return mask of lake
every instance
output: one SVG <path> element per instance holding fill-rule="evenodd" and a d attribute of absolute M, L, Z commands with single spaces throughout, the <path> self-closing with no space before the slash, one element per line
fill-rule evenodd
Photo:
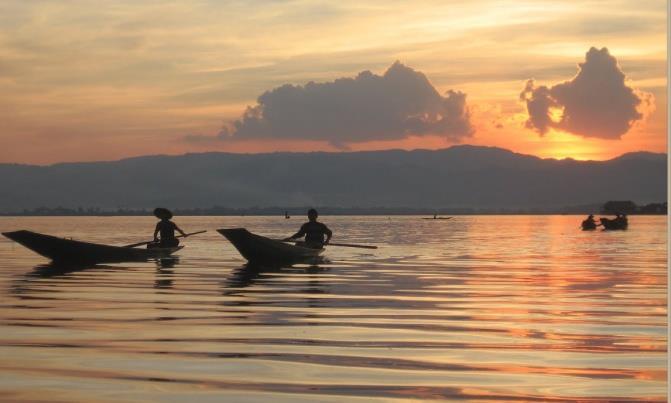
<path fill-rule="evenodd" d="M 424 220 L 417 216 L 320 217 L 336 233 L 332 241 L 378 245 L 378 250 L 328 247 L 323 263 L 264 271 L 248 271 L 235 248 L 213 229 L 238 226 L 268 237 L 289 237 L 304 221 L 304 217 L 177 217 L 173 220 L 187 232 L 205 229 L 209 232 L 186 239 L 175 260 L 103 265 L 62 274 L 41 267 L 47 260 L 2 237 L 0 246 L 0 400 L 137 402 L 148 401 L 250 401 L 305 402 L 457 400 L 494 401 L 666 401 L 667 371 L 667 220 L 665 216 L 631 216 L 629 231 L 580 231 L 581 216 L 458 216 L 448 220 Z M 152 217 L 0 217 L 0 231 L 25 229 L 94 242 L 119 245 L 150 239 L 156 220 Z"/>

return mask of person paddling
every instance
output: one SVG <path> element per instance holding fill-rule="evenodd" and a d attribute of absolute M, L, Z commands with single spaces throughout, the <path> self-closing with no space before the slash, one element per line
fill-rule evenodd
<path fill-rule="evenodd" d="M 583 220 L 582 224 L 582 228 L 585 229 L 596 229 L 597 225 L 596 221 L 594 219 L 594 215 L 590 214 L 587 218 L 588 219 Z"/>
<path fill-rule="evenodd" d="M 154 243 L 148 245 L 148 248 L 155 247 L 178 247 L 179 241 L 175 236 L 175 231 L 178 231 L 182 236 L 187 237 L 187 234 L 174 223 L 170 220 L 173 216 L 172 212 L 165 208 L 161 207 L 154 209 L 154 215 L 160 219 L 155 228 L 154 235 Z M 157 237 L 160 233 L 160 239 Z"/>
<path fill-rule="evenodd" d="M 616 216 L 615 221 L 619 222 L 617 223 L 623 226 L 627 226 L 628 224 L 628 220 L 626 214 L 622 213 L 617 213 Z"/>
<path fill-rule="evenodd" d="M 320 249 L 324 246 L 327 245 L 332 237 L 332 231 L 324 224 L 317 221 L 318 213 L 316 209 L 310 209 L 307 214 L 309 221 L 301 226 L 298 232 L 291 236 L 283 240 L 288 241 L 296 240 L 304 236 L 305 236 L 305 246 L 316 249 Z"/>

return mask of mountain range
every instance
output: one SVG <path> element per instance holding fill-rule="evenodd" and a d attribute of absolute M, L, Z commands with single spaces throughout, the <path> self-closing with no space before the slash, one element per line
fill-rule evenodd
<path fill-rule="evenodd" d="M 41 207 L 82 207 L 143 209 L 161 206 L 184 209 L 217 206 L 240 208 L 255 206 L 323 206 L 367 208 L 374 207 L 513 209 L 558 208 L 564 206 L 600 204 L 608 200 L 631 200 L 640 204 L 667 200 L 667 155 L 646 152 L 629 153 L 607 161 L 588 161 L 545 159 L 497 148 L 462 145 L 438 150 L 346 152 L 271 153 L 261 154 L 203 153 L 174 156 L 146 156 L 107 162 L 63 163 L 46 166 L 0 164 L 0 212 L 13 212 Z"/>

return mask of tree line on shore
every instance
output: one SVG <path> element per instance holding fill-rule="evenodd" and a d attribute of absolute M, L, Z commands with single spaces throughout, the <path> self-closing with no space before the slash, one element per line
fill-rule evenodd
<path fill-rule="evenodd" d="M 446 214 L 453 215 L 520 214 L 587 214 L 599 211 L 603 214 L 614 214 L 618 213 L 633 214 L 667 214 L 667 202 L 659 203 L 651 203 L 640 206 L 631 201 L 609 201 L 601 205 L 593 205 L 571 206 L 560 208 L 513 209 L 495 208 L 445 208 L 439 209 L 420 207 L 413 208 L 385 207 L 339 207 L 317 206 L 323 215 L 421 215 Z M 124 208 L 108 209 L 96 207 L 79 207 L 75 208 L 63 207 L 41 207 L 14 212 L 1 212 L 1 216 L 151 216 L 153 209 L 139 208 Z M 258 207 L 238 208 L 218 206 L 207 208 L 172 209 L 176 215 L 187 216 L 260 216 L 290 215 L 303 216 L 310 206 L 294 207 Z"/>
<path fill-rule="evenodd" d="M 667 214 L 667 202 L 659 203 L 651 203 L 641 206 L 636 205 L 633 201 L 607 201 L 602 207 L 601 212 L 607 214 L 615 214 L 619 213 L 630 214 Z"/>

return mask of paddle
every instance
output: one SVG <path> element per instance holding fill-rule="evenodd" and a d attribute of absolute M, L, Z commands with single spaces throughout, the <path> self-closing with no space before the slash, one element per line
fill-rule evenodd
<path fill-rule="evenodd" d="M 377 249 L 378 247 L 377 246 L 369 245 L 354 244 L 336 243 L 329 242 L 329 243 L 324 246 L 332 246 L 349 247 L 356 248 L 373 249 Z M 295 240 L 291 240 L 277 239 L 277 241 L 290 243 L 288 242 L 299 242 L 301 241 Z"/>
<path fill-rule="evenodd" d="M 149 244 L 154 242 L 153 240 L 151 241 L 141 242 L 123 246 L 128 248 L 132 247 L 135 247 L 144 245 Z M 203 231 L 199 231 L 191 233 L 190 233 L 183 235 L 176 236 L 176 238 L 180 238 L 182 237 L 194 235 L 199 234 L 206 232 L 206 230 L 201 230 Z"/>

